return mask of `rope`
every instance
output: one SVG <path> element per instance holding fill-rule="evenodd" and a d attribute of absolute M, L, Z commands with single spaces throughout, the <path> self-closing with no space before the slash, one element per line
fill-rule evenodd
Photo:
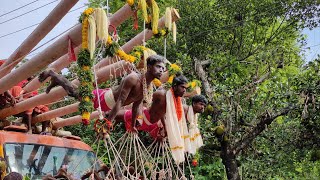
<path fill-rule="evenodd" d="M 104 118 L 102 112 L 101 107 L 100 94 L 97 80 L 97 76 L 95 68 L 93 68 L 95 86 L 97 94 L 98 100 L 98 107 L 97 109 L 99 113 L 99 119 L 102 120 Z M 98 57 L 101 53 L 102 48 L 101 47 L 98 53 Z M 97 57 L 96 59 L 95 57 L 94 64 L 96 64 Z M 100 43 L 104 43 L 104 41 L 98 41 L 97 43 L 102 42 Z"/>
<path fill-rule="evenodd" d="M 164 38 L 164 57 L 166 60 L 166 38 Z"/>
<path fill-rule="evenodd" d="M 1 15 L 0 16 L 1 17 L 11 13 L 20 9 L 22 9 L 22 8 L 34 3 L 40 0 L 36 0 L 34 1 L 33 1 L 27 4 L 15 9 Z"/>

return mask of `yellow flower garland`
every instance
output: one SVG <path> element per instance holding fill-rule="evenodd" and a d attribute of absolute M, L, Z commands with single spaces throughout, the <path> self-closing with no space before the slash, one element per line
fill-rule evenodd
<path fill-rule="evenodd" d="M 83 120 L 89 120 L 90 118 L 90 113 L 88 112 L 83 112 L 82 117 Z"/>
<path fill-rule="evenodd" d="M 167 82 L 171 84 L 172 84 L 173 80 L 175 76 L 176 75 L 171 75 L 168 80 Z"/>
<path fill-rule="evenodd" d="M 156 78 L 152 81 L 153 83 L 156 87 L 160 87 L 162 84 L 160 80 Z"/>
<path fill-rule="evenodd" d="M 171 64 L 170 67 L 175 71 L 181 71 L 181 67 L 174 63 L 175 64 Z"/>
<path fill-rule="evenodd" d="M 133 6 L 134 4 L 134 0 L 127 0 L 127 2 L 129 6 Z"/>
<path fill-rule="evenodd" d="M 88 49 L 88 19 L 89 18 L 85 17 L 82 23 L 82 49 Z"/>
<path fill-rule="evenodd" d="M 119 49 L 118 51 L 117 49 L 116 55 L 120 57 L 121 59 L 129 62 L 132 63 L 136 61 L 136 57 L 135 57 L 131 55 L 126 54 L 124 51 Z"/>

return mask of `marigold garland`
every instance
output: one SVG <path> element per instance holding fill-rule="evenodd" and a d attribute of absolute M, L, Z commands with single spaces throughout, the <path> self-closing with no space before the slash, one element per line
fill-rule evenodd
<path fill-rule="evenodd" d="M 88 49 L 88 28 L 89 26 L 88 19 L 89 18 L 85 17 L 82 23 L 82 49 Z"/>
<path fill-rule="evenodd" d="M 170 76 L 169 77 L 169 78 L 167 82 L 170 84 L 172 84 L 173 80 L 175 76 L 176 75 L 172 75 Z"/>
<path fill-rule="evenodd" d="M 192 90 L 196 87 L 201 87 L 201 82 L 198 80 L 194 80 L 190 82 L 189 81 L 188 85 L 191 90 Z"/>
<path fill-rule="evenodd" d="M 160 87 L 162 84 L 160 80 L 156 78 L 151 82 L 157 87 Z"/>
<path fill-rule="evenodd" d="M 93 74 L 91 70 L 93 63 L 90 57 L 90 52 L 88 49 L 88 33 L 89 23 L 88 19 L 90 15 L 94 12 L 94 8 L 87 8 L 82 14 L 80 18 L 80 22 L 82 23 L 82 48 L 79 53 L 77 63 L 80 68 L 78 70 L 77 74 L 79 78 L 80 83 L 79 88 L 79 95 L 80 99 L 79 110 L 82 115 L 82 121 L 84 125 L 88 125 L 89 123 L 90 118 L 90 114 L 93 110 L 93 104 L 91 100 L 92 100 L 93 96 L 92 92 L 93 88 L 92 81 L 93 83 Z"/>
<path fill-rule="evenodd" d="M 180 66 L 174 63 L 170 65 L 168 69 L 170 77 L 171 75 L 175 75 L 178 74 L 182 72 L 182 70 Z"/>

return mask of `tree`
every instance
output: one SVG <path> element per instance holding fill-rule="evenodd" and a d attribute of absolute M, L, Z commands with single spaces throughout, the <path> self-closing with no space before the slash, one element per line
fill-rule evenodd
<path fill-rule="evenodd" d="M 299 103 L 301 89 L 297 89 L 294 79 L 305 77 L 303 71 L 303 62 L 299 54 L 298 39 L 302 40 L 299 31 L 306 27 L 316 27 L 318 22 L 313 19 L 317 12 L 317 4 L 312 1 L 299 2 L 289 1 L 278 3 L 274 1 L 192 1 L 180 1 L 178 5 L 182 19 L 179 23 L 179 42 L 177 48 L 170 47 L 173 52 L 180 52 L 180 54 L 169 54 L 178 57 L 185 57 L 183 64 L 191 65 L 184 69 L 185 73 L 194 70 L 196 75 L 202 80 L 206 94 L 216 105 L 216 112 L 221 112 L 219 120 L 223 127 L 223 133 L 217 137 L 221 147 L 220 156 L 225 167 L 228 179 L 240 179 L 236 158 L 242 154 L 251 144 L 276 118 L 290 114 L 296 119 L 304 112 Z M 305 88 L 309 85 L 303 84 L 298 88 Z M 307 108 L 311 103 L 306 103 Z M 204 72 L 213 72 L 208 74 Z"/>

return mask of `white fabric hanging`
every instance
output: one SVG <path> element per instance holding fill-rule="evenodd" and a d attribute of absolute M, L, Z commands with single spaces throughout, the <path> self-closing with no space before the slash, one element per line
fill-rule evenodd
<path fill-rule="evenodd" d="M 171 90 L 168 90 L 166 94 L 166 108 L 165 125 L 167 133 L 169 144 L 172 154 L 172 156 L 177 165 L 178 164 L 179 164 L 185 160 L 184 153 L 189 151 L 190 149 L 190 141 L 185 116 L 183 115 L 181 120 L 179 121 L 176 113 L 176 109 L 174 103 L 174 96 Z M 181 113 L 184 114 L 184 112 Z"/>
<path fill-rule="evenodd" d="M 189 152 L 192 154 L 195 154 L 198 148 L 199 149 L 202 145 L 203 147 L 203 141 L 201 136 L 200 131 L 198 127 L 198 115 L 194 113 L 192 105 L 188 107 L 187 119 L 190 124 L 189 125 L 190 143 L 191 148 Z"/>

